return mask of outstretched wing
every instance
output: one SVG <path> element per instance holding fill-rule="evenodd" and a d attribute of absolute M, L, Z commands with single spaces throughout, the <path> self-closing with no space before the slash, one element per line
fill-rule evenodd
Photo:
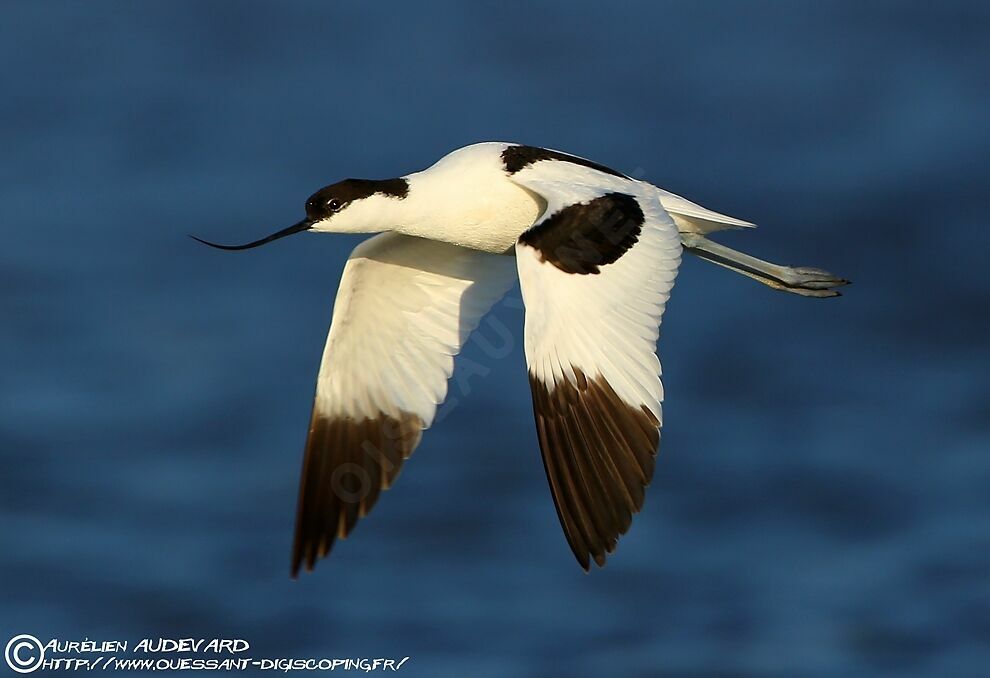
<path fill-rule="evenodd" d="M 344 268 L 317 383 L 316 395 L 303 464 L 292 563 L 294 577 L 303 564 L 310 571 L 318 559 L 327 555 L 336 537 L 344 538 L 375 503 L 381 491 L 393 483 L 402 464 L 418 444 L 422 431 L 432 423 L 437 406 L 444 400 L 455 357 L 481 318 L 513 282 L 512 259 L 390 232 L 370 238 L 354 250 Z"/>
<path fill-rule="evenodd" d="M 651 481 L 662 419 L 660 365 L 655 352 L 660 320 L 682 256 L 677 226 L 661 206 L 653 186 L 572 163 L 547 160 L 514 173 L 510 178 L 546 199 L 547 208 L 538 221 L 520 237 L 516 246 L 517 264 L 526 311 L 525 346 L 540 448 L 557 512 L 572 551 L 585 570 L 593 560 L 601 567 L 643 503 L 645 486 Z"/>

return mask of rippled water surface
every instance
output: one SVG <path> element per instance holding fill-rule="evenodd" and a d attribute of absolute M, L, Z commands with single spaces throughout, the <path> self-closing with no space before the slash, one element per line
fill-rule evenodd
<path fill-rule="evenodd" d="M 990 13 L 985 3 L 726 3 L 395 5 L 369 12 L 350 3 L 137 3 L 20 2 L 0 6 L 0 357 L 0 641 L 20 632 L 47 638 L 239 637 L 269 657 L 408 656 L 405 675 L 980 675 L 990 661 L 990 283 L 986 275 Z M 556 520 L 539 457 L 522 354 L 518 289 L 494 312 L 515 337 L 507 357 L 491 358 L 474 343 L 466 353 L 489 372 L 468 380 L 374 513 L 313 575 L 289 581 L 288 562 L 297 481 L 315 374 L 343 261 L 358 237 L 301 235 L 250 253 L 226 255 L 195 245 L 186 233 L 242 242 L 295 222 L 310 191 L 344 177 L 386 177 L 422 168 L 454 147 L 489 138 L 527 142 L 585 155 L 761 225 L 757 232 L 728 234 L 724 242 L 773 260 L 826 267 L 855 281 L 842 299 L 819 301 L 779 294 L 695 259 L 685 261 L 664 321 L 660 348 L 667 396 L 661 456 L 646 505 L 606 569 L 586 575 L 574 564 Z"/>

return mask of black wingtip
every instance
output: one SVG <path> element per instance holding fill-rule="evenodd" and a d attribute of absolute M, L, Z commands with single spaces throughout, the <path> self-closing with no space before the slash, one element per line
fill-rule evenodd
<path fill-rule="evenodd" d="M 294 581 L 298 580 L 302 572 L 309 573 L 313 573 L 315 562 L 309 562 L 308 557 L 304 557 L 302 553 L 298 553 L 293 555 L 290 573 L 290 578 Z"/>
<path fill-rule="evenodd" d="M 291 570 L 290 575 L 292 580 L 297 580 L 303 571 L 309 573 L 313 572 L 316 559 L 313 551 L 305 546 L 301 543 L 298 528 L 297 528 L 291 561 Z"/>

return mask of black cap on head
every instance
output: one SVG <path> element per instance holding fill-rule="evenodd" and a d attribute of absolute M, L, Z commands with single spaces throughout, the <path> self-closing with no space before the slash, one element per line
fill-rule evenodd
<path fill-rule="evenodd" d="M 408 193 L 408 183 L 404 178 L 383 180 L 347 179 L 323 188 L 312 195 L 306 202 L 306 212 L 309 219 L 316 221 L 327 218 L 345 207 L 352 202 L 363 199 L 376 194 L 381 194 L 401 199 L 406 197 Z"/>

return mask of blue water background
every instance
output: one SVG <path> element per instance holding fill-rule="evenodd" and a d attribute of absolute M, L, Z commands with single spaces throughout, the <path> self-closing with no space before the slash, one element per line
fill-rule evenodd
<path fill-rule="evenodd" d="M 257 657 L 407 656 L 408 676 L 684 675 L 987 675 L 990 653 L 990 282 L 987 269 L 990 157 L 990 6 L 983 2 L 412 3 L 72 2 L 17 0 L 0 7 L 0 642 L 19 632 L 59 638 L 244 637 Z M 297 221 L 309 192 L 345 177 L 386 177 L 420 169 L 451 149 L 480 140 L 511 140 L 562 149 L 612 165 L 762 227 L 723 241 L 773 261 L 826 267 L 855 281 L 842 299 L 819 301 L 778 293 L 698 260 L 686 258 L 664 320 L 660 349 L 667 397 L 660 459 L 645 507 L 605 569 L 586 575 L 574 563 L 556 521 L 536 443 L 523 357 L 518 289 L 494 312 L 515 337 L 508 355 L 494 360 L 473 343 L 465 353 L 491 373 L 469 380 L 367 521 L 311 575 L 290 582 L 288 564 L 298 473 L 315 375 L 343 262 L 360 237 L 306 234 L 242 255 L 218 253 L 189 241 L 190 231 L 228 243 L 252 239 Z"/>

